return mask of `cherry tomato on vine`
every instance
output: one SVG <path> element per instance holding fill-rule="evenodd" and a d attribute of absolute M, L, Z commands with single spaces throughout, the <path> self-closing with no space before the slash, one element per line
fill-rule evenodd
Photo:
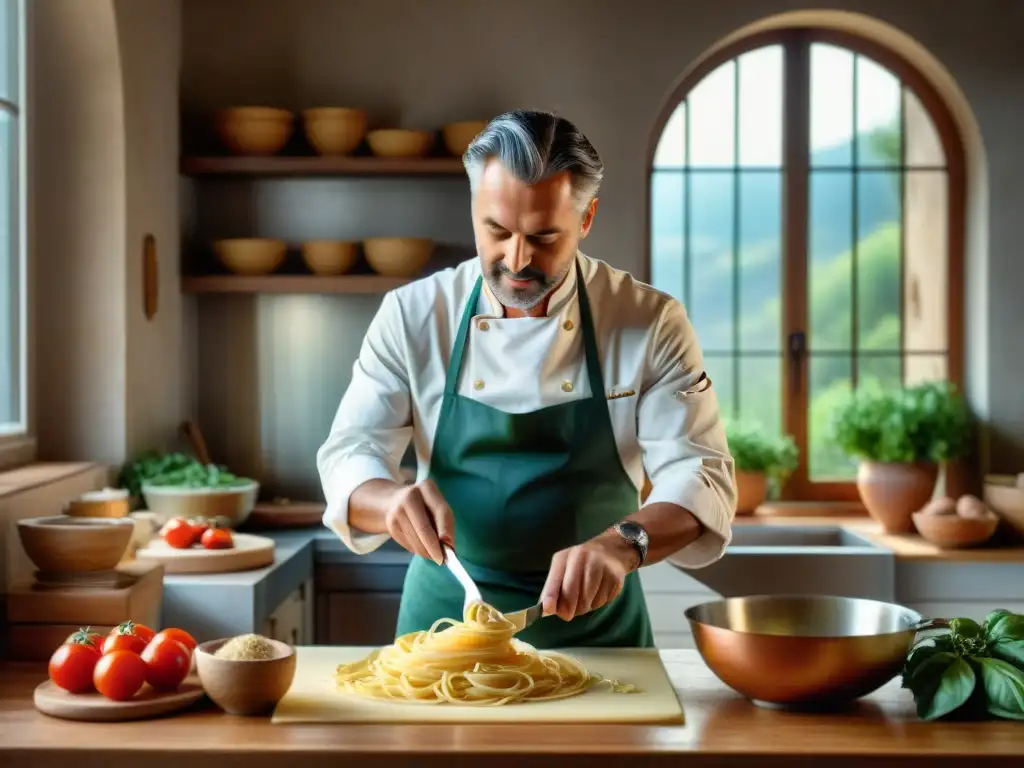
<path fill-rule="evenodd" d="M 93 690 L 94 670 L 101 658 L 101 653 L 97 646 L 87 642 L 70 642 L 59 646 L 49 660 L 48 669 L 49 678 L 57 686 L 72 693 L 85 693 Z"/>

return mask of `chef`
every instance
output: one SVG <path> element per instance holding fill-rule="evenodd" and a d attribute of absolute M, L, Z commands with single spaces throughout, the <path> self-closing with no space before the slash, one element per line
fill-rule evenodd
<path fill-rule="evenodd" d="M 594 222 L 604 165 L 588 139 L 569 121 L 542 111 L 513 111 L 493 119 L 463 155 L 472 197 L 471 213 L 478 257 L 387 293 L 367 332 L 328 437 L 316 455 L 327 504 L 324 521 L 354 553 L 370 553 L 390 538 L 414 555 L 404 582 L 396 634 L 428 629 L 438 618 L 462 619 L 464 591 L 444 563 L 443 543 L 452 547 L 489 604 L 506 613 L 543 602 L 544 616 L 518 636 L 539 648 L 582 646 L 652 647 L 654 638 L 637 570 L 668 558 L 682 568 L 703 568 L 720 558 L 730 540 L 735 496 L 734 472 L 712 382 L 705 370 L 698 341 L 681 303 L 578 249 Z M 415 483 L 402 482 L 399 465 L 411 439 L 420 467 Z M 650 493 L 641 501 L 646 476 Z"/>

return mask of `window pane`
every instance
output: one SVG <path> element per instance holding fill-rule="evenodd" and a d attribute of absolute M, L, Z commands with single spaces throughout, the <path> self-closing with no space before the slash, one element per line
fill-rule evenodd
<path fill-rule="evenodd" d="M 856 476 L 856 461 L 847 457 L 835 444 L 832 438 L 832 421 L 837 408 L 849 394 L 851 387 L 850 375 L 851 363 L 847 356 L 811 356 L 809 360 L 809 375 L 810 381 L 809 398 L 808 441 L 808 475 L 812 482 L 853 480 Z"/>
<path fill-rule="evenodd" d="M 810 149 L 812 166 L 834 166 L 849 167 L 852 163 L 852 147 L 854 128 L 854 103 L 853 80 L 854 55 L 847 50 L 824 44 L 812 44 L 810 56 Z"/>
<path fill-rule="evenodd" d="M 849 350 L 851 345 L 852 273 L 851 266 L 852 200 L 854 173 L 844 171 L 816 171 L 811 174 L 809 194 L 809 252 L 808 256 L 809 348 L 813 350 Z"/>
<path fill-rule="evenodd" d="M 945 154 L 935 125 L 931 117 L 915 94 L 909 89 L 903 89 L 904 107 L 904 125 L 906 149 L 905 164 L 910 167 L 918 166 L 943 167 L 946 162 Z"/>
<path fill-rule="evenodd" d="M 654 171 L 651 180 L 651 281 L 653 286 L 671 295 L 682 303 L 687 302 L 684 293 L 685 253 L 684 226 L 685 216 L 685 174 L 681 171 Z"/>
<path fill-rule="evenodd" d="M 718 355 L 712 354 L 705 357 L 705 369 L 712 381 L 712 386 L 716 393 L 722 417 L 726 419 L 736 418 L 738 414 L 735 407 L 737 393 L 735 389 L 735 361 L 731 355 Z"/>
<path fill-rule="evenodd" d="M 858 310 L 858 349 L 898 351 L 901 347 L 901 255 L 902 247 L 900 199 L 901 172 L 865 171 L 857 175 L 858 235 L 856 251 L 857 306 Z"/>
<path fill-rule="evenodd" d="M 692 91 L 687 99 L 690 114 L 689 129 L 690 133 L 689 164 L 694 167 L 717 167 L 734 165 L 736 160 L 735 143 L 735 111 L 736 107 L 735 78 L 735 61 L 730 61 L 720 66 L 701 81 Z"/>
<path fill-rule="evenodd" d="M 19 99 L 18 88 L 19 31 L 18 16 L 18 0 L 0 0 L 0 45 L 4 46 L 0 54 L 0 98 L 17 103 Z"/>
<path fill-rule="evenodd" d="M 686 103 L 682 102 L 675 109 L 666 124 L 658 143 L 654 158 L 654 168 L 682 168 L 685 164 Z"/>
<path fill-rule="evenodd" d="M 739 358 L 740 417 L 745 421 L 749 420 L 757 422 L 772 434 L 782 434 L 782 356 L 746 356 Z"/>
<path fill-rule="evenodd" d="M 907 355 L 904 360 L 904 382 L 907 386 L 911 386 L 930 381 L 942 381 L 948 379 L 947 359 L 945 355 Z"/>
<path fill-rule="evenodd" d="M 782 172 L 760 171 L 739 173 L 740 194 L 739 217 L 740 255 L 739 313 L 741 350 L 781 350 L 781 276 Z"/>
<path fill-rule="evenodd" d="M 688 308 L 701 345 L 706 350 L 733 351 L 733 260 L 735 202 L 734 197 L 735 182 L 733 173 L 713 172 L 692 172 L 691 177 L 690 238 L 687 266 L 690 272 L 691 286 Z"/>
<path fill-rule="evenodd" d="M 901 83 L 892 73 L 875 62 L 863 56 L 856 56 L 857 90 L 857 161 L 859 166 L 899 166 L 901 162 Z"/>
<path fill-rule="evenodd" d="M 777 44 L 750 52 L 739 57 L 739 165 L 743 167 L 763 166 L 781 167 L 782 161 L 783 63 L 783 48 Z"/>
<path fill-rule="evenodd" d="M 945 352 L 948 347 L 948 306 L 947 301 L 948 279 L 948 191 L 947 174 L 943 171 L 912 171 L 906 173 L 904 181 L 905 229 L 904 280 L 904 349 L 933 352 Z"/>
<path fill-rule="evenodd" d="M 0 109 L 0 426 L 16 425 L 21 421 L 20 394 L 21 379 L 19 342 L 21 309 L 20 304 L 17 228 L 18 223 L 17 202 L 17 121 L 7 112 Z"/>
<path fill-rule="evenodd" d="M 899 388 L 902 383 L 901 357 L 898 353 L 891 355 L 872 355 L 859 357 L 857 362 L 858 368 L 857 387 L 862 388 L 866 386 L 878 385 L 887 389 Z"/>

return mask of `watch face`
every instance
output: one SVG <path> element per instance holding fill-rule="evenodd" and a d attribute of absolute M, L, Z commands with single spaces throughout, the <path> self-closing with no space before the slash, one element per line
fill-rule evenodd
<path fill-rule="evenodd" d="M 634 539 L 639 538 L 643 530 L 638 524 L 628 521 L 627 521 L 620 524 L 620 531 L 626 537 Z"/>

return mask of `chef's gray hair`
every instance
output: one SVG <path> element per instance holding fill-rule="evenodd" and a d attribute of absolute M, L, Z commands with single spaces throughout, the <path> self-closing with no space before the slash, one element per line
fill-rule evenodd
<path fill-rule="evenodd" d="M 525 184 L 535 184 L 560 172 L 567 171 L 571 174 L 574 194 L 582 212 L 597 195 L 603 175 L 603 164 L 599 155 L 585 135 L 568 120 L 543 111 L 515 110 L 495 117 L 472 142 L 462 158 L 473 190 L 487 161 L 496 157 L 506 169 Z"/>

